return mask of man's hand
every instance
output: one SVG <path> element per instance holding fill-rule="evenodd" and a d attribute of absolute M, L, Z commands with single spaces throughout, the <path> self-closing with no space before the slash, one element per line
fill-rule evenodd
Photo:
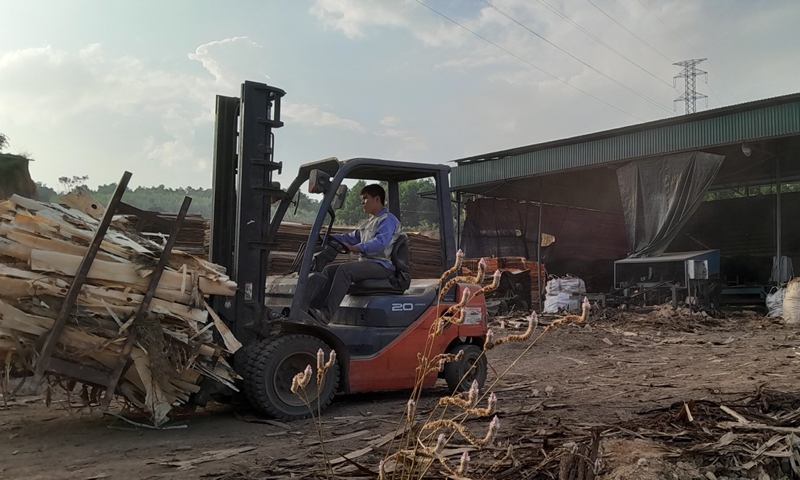
<path fill-rule="evenodd" d="M 356 245 L 347 245 L 348 250 L 352 253 L 361 253 L 359 249 L 358 249 Z"/>

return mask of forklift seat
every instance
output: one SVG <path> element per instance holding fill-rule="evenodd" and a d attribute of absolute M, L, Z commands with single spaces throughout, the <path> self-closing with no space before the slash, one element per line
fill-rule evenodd
<path fill-rule="evenodd" d="M 365 296 L 387 294 L 402 294 L 410 287 L 411 279 L 410 275 L 408 237 L 406 233 L 401 232 L 398 237 L 393 247 L 391 255 L 391 261 L 395 268 L 395 274 L 385 279 L 369 279 L 354 283 L 348 291 L 348 295 Z"/>

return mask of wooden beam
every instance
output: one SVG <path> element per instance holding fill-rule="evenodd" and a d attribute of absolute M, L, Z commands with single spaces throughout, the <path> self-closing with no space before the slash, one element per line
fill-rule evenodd
<path fill-rule="evenodd" d="M 89 271 L 87 278 L 141 286 L 146 287 L 149 279 L 140 275 L 135 265 L 131 263 L 116 263 L 96 260 Z M 82 259 L 78 256 L 55 252 L 34 249 L 30 255 L 31 268 L 35 271 L 51 271 L 70 276 L 75 276 Z M 236 283 L 232 281 L 217 282 L 201 276 L 199 280 L 200 290 L 205 294 L 229 296 L 235 295 L 236 289 Z M 159 289 L 180 290 L 183 282 L 183 276 L 179 272 L 165 271 L 158 285 Z"/>

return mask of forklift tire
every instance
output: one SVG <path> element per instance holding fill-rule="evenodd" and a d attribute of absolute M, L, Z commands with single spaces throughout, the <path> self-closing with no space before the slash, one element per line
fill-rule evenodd
<path fill-rule="evenodd" d="M 292 420 L 306 418 L 323 410 L 330 404 L 338 389 L 339 381 L 339 368 L 338 361 L 327 371 L 317 397 L 316 365 L 318 349 L 323 349 L 327 360 L 331 348 L 322 340 L 314 336 L 298 334 L 287 334 L 263 340 L 249 348 L 243 380 L 244 392 L 250 405 L 265 414 L 281 420 Z M 295 375 L 305 370 L 307 365 L 311 365 L 314 372 L 311 380 L 301 393 L 306 392 L 309 406 L 297 395 L 291 392 L 292 381 Z"/>
<path fill-rule="evenodd" d="M 487 377 L 488 365 L 487 359 L 481 348 L 472 344 L 460 344 L 450 349 L 448 353 L 458 354 L 460 350 L 464 352 L 460 361 L 455 361 L 446 363 L 444 369 L 444 376 L 449 389 L 455 393 L 469 391 L 474 380 L 478 382 L 478 389 L 482 389 Z"/>

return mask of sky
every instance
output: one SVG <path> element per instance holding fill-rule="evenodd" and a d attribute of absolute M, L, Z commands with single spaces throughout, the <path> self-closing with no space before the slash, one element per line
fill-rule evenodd
<path fill-rule="evenodd" d="M 333 156 L 341 159 L 366 157 L 434 163 L 682 115 L 684 78 L 672 79 L 683 70 L 673 63 L 707 57 L 698 67 L 709 74 L 697 77 L 697 92 L 709 98 L 697 102 L 697 111 L 800 92 L 800 2 L 794 0 L 233 0 L 226 1 L 196 0 L 0 0 L 0 131 L 10 139 L 6 152 L 30 154 L 32 179 L 57 188 L 59 176 L 88 176 L 89 187 L 117 182 L 126 170 L 133 172 L 131 186 L 210 187 L 212 179 L 215 95 L 238 96 L 244 80 L 263 82 L 287 91 L 282 104 L 284 127 L 275 130 L 275 159 L 285 165 L 277 179 L 287 186 L 301 164 Z"/>

